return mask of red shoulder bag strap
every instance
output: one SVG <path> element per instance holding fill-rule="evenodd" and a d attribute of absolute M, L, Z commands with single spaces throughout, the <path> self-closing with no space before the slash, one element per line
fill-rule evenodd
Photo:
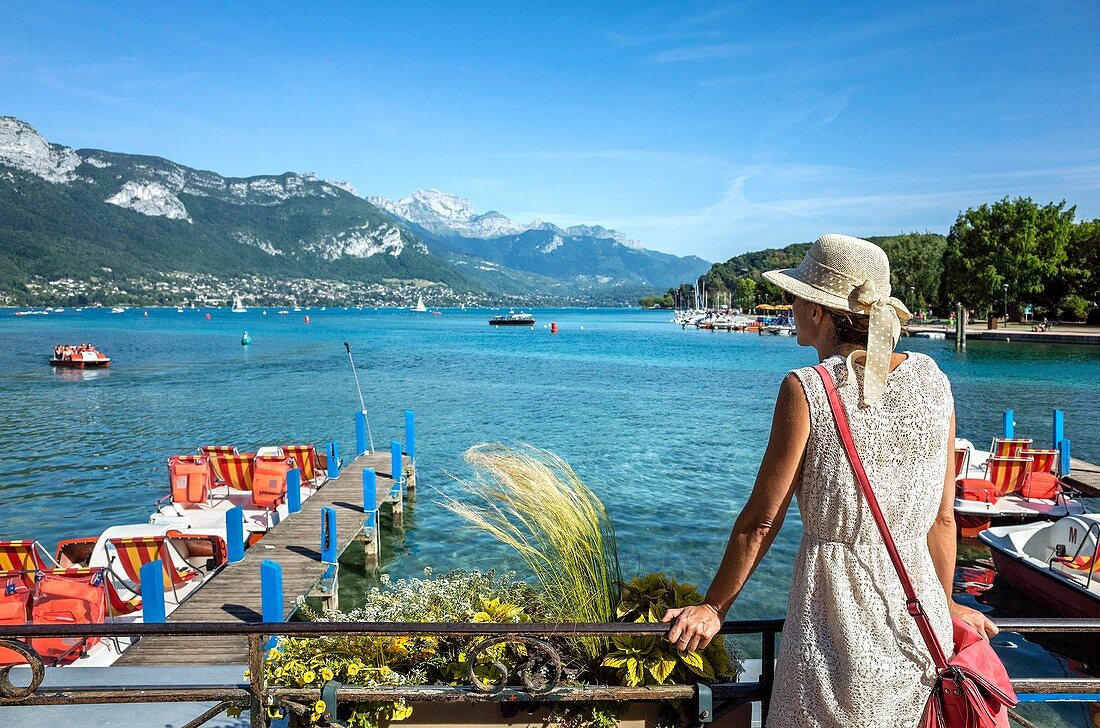
<path fill-rule="evenodd" d="M 822 380 L 834 418 L 838 433 L 855 476 L 882 537 L 905 594 L 907 610 L 913 617 L 938 669 L 942 670 L 948 667 L 947 658 L 927 616 L 922 607 L 881 510 L 857 450 L 849 427 L 847 415 L 831 374 L 825 366 L 819 364 L 813 367 Z"/>

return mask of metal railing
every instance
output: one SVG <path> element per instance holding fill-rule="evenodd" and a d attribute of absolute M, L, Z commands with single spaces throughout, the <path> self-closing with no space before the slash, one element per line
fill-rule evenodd
<path fill-rule="evenodd" d="M 758 681 L 748 682 L 628 687 L 609 685 L 561 686 L 562 656 L 554 642 L 561 638 L 663 635 L 669 625 L 641 623 L 583 624 L 387 623 L 354 622 L 101 624 L 0 626 L 0 645 L 25 655 L 31 675 L 29 685 L 17 686 L 10 681 L 10 667 L 0 668 L 0 706 L 38 706 L 81 704 L 212 702 L 217 704 L 185 725 L 200 726 L 232 707 L 249 709 L 251 726 L 265 726 L 268 706 L 279 706 L 298 713 L 322 699 L 326 705 L 324 719 L 335 727 L 337 702 L 393 701 L 402 698 L 409 701 L 544 703 L 587 701 L 693 701 L 697 720 L 702 725 L 748 702 L 760 702 L 765 720 L 774 676 L 775 638 L 782 631 L 783 620 L 726 621 L 721 635 L 761 635 L 761 672 Z M 58 688 L 40 688 L 44 677 L 44 661 L 24 639 L 47 637 L 157 637 L 247 637 L 248 682 L 226 684 L 146 685 Z M 471 685 L 346 686 L 331 681 L 319 689 L 268 684 L 264 676 L 264 642 L 275 635 L 299 637 L 378 636 L 481 637 L 481 641 L 469 651 L 466 666 Z M 473 672 L 479 653 L 502 643 L 524 644 L 532 664 L 516 669 L 519 685 L 505 673 L 498 684 L 484 683 Z M 1011 682 L 1019 695 L 1100 698 L 1100 678 L 1049 678 L 1019 677 Z M 1075 633 L 1100 634 L 1100 619 L 1001 619 L 995 621 L 1002 632 L 1070 634 Z"/>

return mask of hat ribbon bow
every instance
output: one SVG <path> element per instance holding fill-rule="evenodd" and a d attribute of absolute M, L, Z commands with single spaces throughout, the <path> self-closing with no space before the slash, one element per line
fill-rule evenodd
<path fill-rule="evenodd" d="M 853 352 L 847 357 L 847 368 L 851 381 L 855 381 L 854 358 L 866 356 L 863 384 L 863 395 L 859 406 L 868 407 L 878 401 L 884 392 L 892 352 L 900 337 L 902 321 L 910 318 L 911 314 L 903 302 L 894 297 L 881 295 L 873 279 L 868 278 L 855 290 L 859 313 L 870 314 L 868 341 L 866 349 Z"/>

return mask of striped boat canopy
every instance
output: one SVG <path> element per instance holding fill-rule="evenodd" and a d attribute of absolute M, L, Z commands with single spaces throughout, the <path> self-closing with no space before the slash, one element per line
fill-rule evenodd
<path fill-rule="evenodd" d="M 286 456 L 293 459 L 296 467 L 300 470 L 303 481 L 314 481 L 318 474 L 317 455 L 316 448 L 312 445 L 283 445 L 282 448 Z"/>
<path fill-rule="evenodd" d="M 39 571 L 56 567 L 54 560 L 36 540 L 2 540 L 0 544 L 0 572 L 15 571 Z"/>
<path fill-rule="evenodd" d="M 199 571 L 176 556 L 164 536 L 145 536 L 108 539 L 107 554 L 109 564 L 118 564 L 123 570 L 122 576 L 112 569 L 112 575 L 122 581 L 126 587 L 136 594 L 141 594 L 140 570 L 143 565 L 159 560 L 162 564 L 163 581 L 165 591 L 172 590 L 185 584 L 200 575 Z"/>

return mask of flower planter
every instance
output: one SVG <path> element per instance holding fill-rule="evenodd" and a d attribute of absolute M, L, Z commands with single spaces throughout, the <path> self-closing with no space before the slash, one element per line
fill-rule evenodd
<path fill-rule="evenodd" d="M 508 726 L 512 728 L 547 728 L 551 708 L 539 706 L 530 714 L 524 706 L 520 706 L 517 714 L 510 718 L 502 717 L 502 707 L 507 708 L 508 704 L 423 702 L 412 704 L 414 709 L 412 716 L 406 720 L 393 724 L 393 728 L 420 726 L 444 726 L 448 728 L 481 728 L 485 726 Z M 654 728 L 662 716 L 662 704 L 638 701 L 629 704 L 618 723 L 621 728 Z M 709 724 L 714 728 L 751 728 L 751 704 L 745 704 Z"/>

